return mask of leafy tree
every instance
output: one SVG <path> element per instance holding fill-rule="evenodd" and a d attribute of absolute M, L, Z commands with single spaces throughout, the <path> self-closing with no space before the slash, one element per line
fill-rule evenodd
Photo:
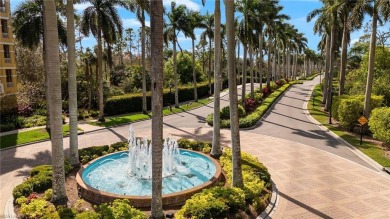
<path fill-rule="evenodd" d="M 184 52 L 182 53 L 177 54 L 177 73 L 181 84 L 185 84 L 190 83 L 193 81 L 193 71 L 194 69 L 196 73 L 196 80 L 202 82 L 203 78 L 199 64 L 195 64 L 195 70 L 193 65 L 192 66 L 192 61 L 191 56 L 187 53 Z M 174 63 L 173 65 L 174 58 L 172 57 L 165 63 L 164 68 L 164 78 L 165 84 L 166 86 L 170 80 L 171 82 L 174 78 Z"/>

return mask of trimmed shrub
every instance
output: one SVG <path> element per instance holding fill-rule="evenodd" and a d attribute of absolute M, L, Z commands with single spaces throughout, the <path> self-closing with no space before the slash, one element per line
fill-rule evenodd
<path fill-rule="evenodd" d="M 341 98 L 339 106 L 337 110 L 338 118 L 339 116 L 339 121 L 341 126 L 349 129 L 353 128 L 354 124 L 358 122 L 357 121 L 358 117 L 362 115 L 364 106 L 364 96 L 360 95 L 358 96 L 353 96 L 345 97 L 345 99 Z M 371 99 L 371 108 L 374 109 L 382 105 L 383 100 L 383 96 L 372 96 Z"/>
<path fill-rule="evenodd" d="M 90 211 L 85 211 L 83 212 L 82 212 L 78 214 L 76 214 L 75 219 L 100 219 L 103 217 L 98 213 Z"/>
<path fill-rule="evenodd" d="M 137 93 L 133 94 L 128 94 L 119 96 L 115 96 L 107 99 L 104 107 L 104 111 L 108 116 L 134 112 L 138 112 L 142 111 L 142 93 Z M 192 100 L 194 96 L 193 91 L 193 85 L 182 85 L 179 89 L 179 102 L 183 102 L 187 101 Z M 169 91 L 169 89 L 164 89 L 163 94 L 163 101 L 165 106 L 174 103 L 174 89 L 172 89 L 172 95 Z M 203 97 L 208 95 L 208 83 L 199 83 L 197 86 L 198 97 Z M 149 110 L 151 107 L 151 94 L 149 91 L 147 94 L 147 104 Z"/>
<path fill-rule="evenodd" d="M 191 199 L 188 199 L 183 207 L 176 213 L 175 218 L 179 219 L 190 218 L 204 219 L 215 218 L 225 218 L 228 214 L 229 208 L 224 201 L 216 197 L 211 193 L 202 192 L 192 196 Z"/>
<path fill-rule="evenodd" d="M 178 146 L 179 148 L 193 150 L 198 151 L 202 151 L 205 153 L 209 153 L 211 149 L 211 143 L 209 142 L 195 141 L 191 141 L 187 139 L 179 139 L 178 142 Z"/>
<path fill-rule="evenodd" d="M 53 213 L 56 213 L 56 209 L 54 205 L 47 201 L 42 199 L 33 199 L 30 203 L 26 204 L 22 204 L 20 209 L 20 213 L 22 216 L 22 218 L 41 218 L 45 215 L 48 219 L 49 217 L 46 216 L 52 216 Z M 57 217 L 54 218 L 59 218 L 59 217 L 57 213 Z"/>
<path fill-rule="evenodd" d="M 230 106 L 225 106 L 227 107 L 222 108 L 220 112 L 220 118 L 223 119 L 229 119 L 230 117 Z M 244 117 L 246 115 L 246 111 L 245 110 L 242 106 L 243 105 L 238 105 L 238 116 L 240 117 Z"/>
<path fill-rule="evenodd" d="M 380 107 L 382 108 L 377 108 L 373 110 L 369 121 L 369 129 L 373 132 L 373 136 L 379 140 L 382 141 L 387 144 L 390 144 L 390 107 Z"/>
<path fill-rule="evenodd" d="M 145 213 L 131 206 L 129 201 L 125 199 L 117 199 L 112 202 L 113 203 L 107 204 L 102 204 L 97 207 L 96 210 L 101 214 L 102 218 L 123 218 L 142 219 L 146 219 L 148 218 Z"/>

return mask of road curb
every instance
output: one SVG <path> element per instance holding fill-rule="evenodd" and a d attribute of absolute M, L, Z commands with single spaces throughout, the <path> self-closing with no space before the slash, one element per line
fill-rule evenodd
<path fill-rule="evenodd" d="M 314 85 L 310 90 L 308 93 L 309 94 L 305 100 L 303 104 L 303 109 L 304 113 L 309 120 L 320 127 L 320 128 L 328 133 L 342 144 L 346 145 L 349 150 L 357 156 L 368 164 L 374 169 L 379 172 L 383 172 L 384 174 L 384 167 L 379 164 L 375 161 L 366 155 L 358 149 L 330 130 L 315 119 L 313 118 L 308 110 L 308 107 L 307 107 L 312 95 L 312 93 L 316 85 Z"/>
<path fill-rule="evenodd" d="M 272 186 L 272 193 L 270 202 L 267 206 L 266 209 L 255 219 L 261 219 L 272 218 L 272 215 L 275 213 L 279 203 L 279 192 L 275 183 L 271 180 Z"/>

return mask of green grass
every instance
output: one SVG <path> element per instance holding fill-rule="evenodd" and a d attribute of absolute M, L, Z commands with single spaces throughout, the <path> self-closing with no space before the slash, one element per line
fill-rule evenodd
<path fill-rule="evenodd" d="M 11 134 L 10 135 L 0 136 L 0 143 L 1 141 L 0 148 L 2 149 L 13 146 L 29 143 L 42 140 L 46 140 L 49 139 L 49 134 L 45 128 L 39 128 L 41 129 L 36 129 L 28 131 Z M 63 135 L 65 136 L 69 135 L 69 125 L 64 125 L 63 128 Z"/>
<path fill-rule="evenodd" d="M 319 85 L 317 85 L 314 90 L 315 96 L 315 107 L 312 106 L 312 101 L 313 95 L 308 105 L 308 109 L 312 117 L 314 118 L 323 125 L 336 134 L 355 147 L 374 160 L 381 165 L 386 167 L 390 166 L 390 159 L 386 157 L 384 151 L 378 147 L 374 144 L 369 142 L 363 141 L 362 145 L 360 145 L 360 139 L 346 132 L 341 128 L 332 126 L 328 124 L 329 120 L 329 115 L 321 110 L 320 104 L 322 100 L 322 96 Z"/>
<path fill-rule="evenodd" d="M 107 117 L 105 122 L 101 123 L 102 122 L 89 122 L 88 124 L 97 126 L 106 127 L 110 127 L 128 123 L 140 121 L 141 120 L 150 119 L 152 115 L 150 111 L 148 114 L 137 113 L 118 116 L 108 118 Z M 167 107 L 163 109 L 163 114 L 164 116 L 177 113 L 188 111 L 195 108 L 206 105 L 212 100 L 205 98 L 203 99 L 199 99 L 198 102 L 190 102 L 187 104 L 180 105 L 179 108 L 174 108 L 176 107 L 172 106 L 172 111 Z"/>

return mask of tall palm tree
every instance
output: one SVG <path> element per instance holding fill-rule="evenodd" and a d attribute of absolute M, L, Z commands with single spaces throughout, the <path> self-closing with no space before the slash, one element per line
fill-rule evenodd
<path fill-rule="evenodd" d="M 69 135 L 70 139 L 69 143 L 70 149 L 70 161 L 71 165 L 76 166 L 80 165 L 78 153 L 78 129 L 77 106 L 77 93 L 76 70 L 76 60 L 75 37 L 75 28 L 73 0 L 67 0 L 66 8 L 67 22 L 67 34 L 68 56 L 68 79 L 69 101 Z"/>
<path fill-rule="evenodd" d="M 232 153 L 233 172 L 232 177 L 232 182 L 233 186 L 242 188 L 244 185 L 242 175 L 241 156 L 240 141 L 240 137 L 238 121 L 237 89 L 236 82 L 235 77 L 236 79 L 236 74 L 234 66 L 235 62 L 235 48 L 234 44 L 235 38 L 234 15 L 234 0 L 225 0 L 226 27 L 227 37 L 227 54 L 228 62 L 229 86 L 230 111 L 231 131 Z"/>
<path fill-rule="evenodd" d="M 151 25 L 151 52 L 153 55 L 151 59 L 152 97 L 152 154 L 153 158 L 152 167 L 153 170 L 152 175 L 152 193 L 151 214 L 151 218 L 159 219 L 165 218 L 162 206 L 162 156 L 163 134 L 162 106 L 163 102 L 163 9 L 162 0 L 153 0 L 151 3 L 150 11 Z"/>
<path fill-rule="evenodd" d="M 220 0 L 215 0 L 215 10 L 214 14 L 215 30 L 214 43 L 215 47 L 214 54 L 214 103 L 213 126 L 213 138 L 211 154 L 214 157 L 219 157 L 222 153 L 220 147 L 220 99 L 221 77 L 221 34 L 219 34 L 221 31 L 221 17 L 220 4 Z"/>
<path fill-rule="evenodd" d="M 85 36 L 89 36 L 91 32 L 97 40 L 98 73 L 99 95 L 99 116 L 98 121 L 103 122 L 105 121 L 104 116 L 103 88 L 103 57 L 102 42 L 104 37 L 108 43 L 113 39 L 117 39 L 116 34 L 122 35 L 122 22 L 115 7 L 116 5 L 120 5 L 125 6 L 122 1 L 118 0 L 86 0 L 92 5 L 88 7 L 84 10 L 82 17 L 81 26 L 81 31 Z"/>
<path fill-rule="evenodd" d="M 127 6 L 130 10 L 136 14 L 137 18 L 141 23 L 141 51 L 142 79 L 142 109 L 143 113 L 147 114 L 147 107 L 146 88 L 146 67 L 145 58 L 146 54 L 145 47 L 145 41 L 146 37 L 145 33 L 146 29 L 145 20 L 145 12 L 149 13 L 150 4 L 149 0 L 130 0 L 127 5 Z"/>
<path fill-rule="evenodd" d="M 195 28 L 203 28 L 204 26 L 203 18 L 204 20 L 204 18 L 199 12 L 190 10 L 187 12 L 189 21 L 189 26 L 190 32 L 189 32 L 191 40 L 192 40 L 192 57 L 193 73 L 194 93 L 194 100 L 197 101 L 198 101 L 197 89 L 196 70 L 195 65 L 196 65 L 195 60 L 195 44 L 196 36 L 194 30 L 195 32 Z"/>
<path fill-rule="evenodd" d="M 214 15 L 207 12 L 205 16 L 204 22 L 204 26 L 205 30 L 201 35 L 201 38 L 205 38 L 204 39 L 208 38 L 208 43 L 209 47 L 208 54 L 208 77 L 209 95 L 213 94 L 212 93 L 211 82 L 211 60 L 212 44 L 212 40 L 214 36 Z"/>
<path fill-rule="evenodd" d="M 187 9 L 184 5 L 180 5 L 176 8 L 176 4 L 173 0 L 171 3 L 171 10 L 168 14 L 169 23 L 166 24 L 166 28 L 164 34 L 164 38 L 166 45 L 170 41 L 172 41 L 173 47 L 173 65 L 174 75 L 175 97 L 175 107 L 179 107 L 178 86 L 177 67 L 176 46 L 180 44 L 178 44 L 177 37 L 181 30 L 185 35 L 190 35 L 190 29 L 188 24 L 190 23 L 186 13 Z"/>
<path fill-rule="evenodd" d="M 390 2 L 386 0 L 361 0 L 357 1 L 356 5 L 353 10 L 353 19 L 354 21 L 358 20 L 362 20 L 365 14 L 364 12 L 368 11 L 372 12 L 372 28 L 370 44 L 368 70 L 366 86 L 364 106 L 364 115 L 368 118 L 370 117 L 371 109 L 371 98 L 373 79 L 374 74 L 375 58 L 376 43 L 377 37 L 376 38 L 377 26 L 378 20 L 382 21 L 388 21 L 390 17 Z"/>
<path fill-rule="evenodd" d="M 21 45 L 28 48 L 32 50 L 36 49 L 40 44 L 42 39 L 43 49 L 44 51 L 45 47 L 45 38 L 43 32 L 43 0 L 28 0 L 18 5 L 12 16 L 13 23 L 12 23 L 15 36 L 17 40 L 21 42 Z M 61 19 L 57 15 L 57 22 L 58 36 L 61 44 L 65 46 L 67 42 L 66 35 L 66 29 Z M 49 116 L 50 106 L 48 86 L 46 86 L 46 97 L 47 119 L 46 128 L 50 130 L 50 121 Z M 48 76 L 45 70 L 45 77 L 46 85 L 48 82 Z M 43 59 L 45 59 L 45 52 L 42 52 Z"/>
<path fill-rule="evenodd" d="M 45 64 L 45 70 L 48 76 L 48 82 L 47 86 L 49 87 L 50 95 L 49 101 L 51 102 L 49 115 L 50 114 L 52 154 L 52 165 L 53 169 L 52 178 L 52 182 L 53 194 L 51 200 L 53 203 L 66 204 L 67 200 L 65 185 L 64 153 L 63 146 L 62 121 L 62 110 L 61 87 L 60 62 L 59 57 L 59 47 L 56 7 L 54 0 L 49 1 L 43 1 L 43 25 L 45 41 L 44 45 L 46 54 L 44 62 Z"/>

